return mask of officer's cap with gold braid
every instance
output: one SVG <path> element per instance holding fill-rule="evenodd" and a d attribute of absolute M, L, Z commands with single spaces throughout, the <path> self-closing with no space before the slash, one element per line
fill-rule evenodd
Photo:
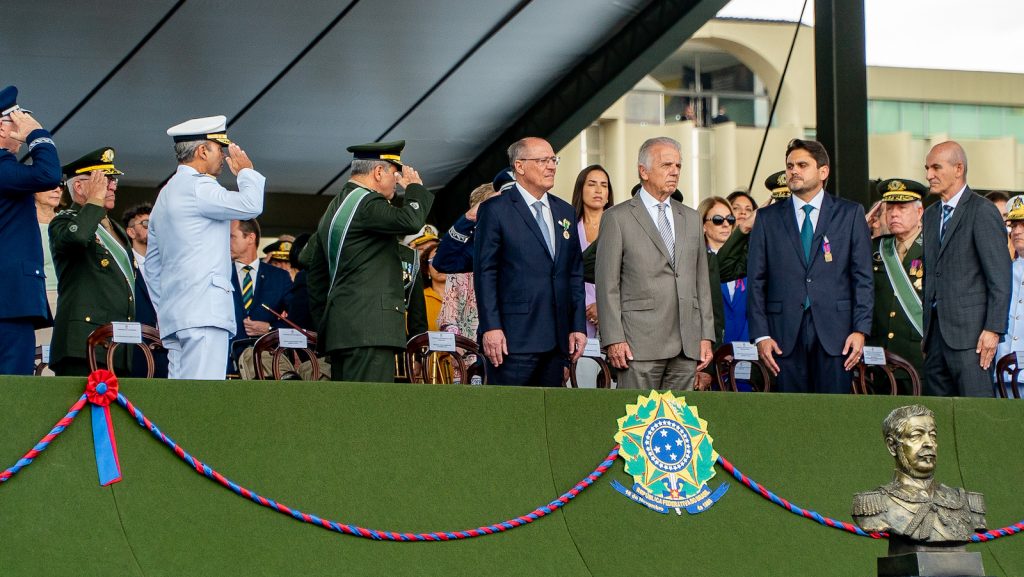
<path fill-rule="evenodd" d="M 116 168 L 113 162 L 115 152 L 113 148 L 105 147 L 93 151 L 70 163 L 62 167 L 63 176 L 65 180 L 94 171 L 100 171 L 107 175 L 112 176 L 124 175 L 124 173 Z"/>
<path fill-rule="evenodd" d="M 403 166 L 400 155 L 405 145 L 404 139 L 398 141 L 371 143 L 361 145 L 349 146 L 346 151 L 353 153 L 355 160 L 378 160 L 387 161 L 402 170 Z"/>
<path fill-rule="evenodd" d="M 1007 213 L 1005 219 L 1007 221 L 1024 221 L 1024 195 L 1018 195 L 1008 199 L 1006 207 Z"/>
<path fill-rule="evenodd" d="M 263 253 L 269 256 L 271 260 L 288 261 L 290 252 L 292 247 L 292 242 L 285 240 L 278 240 L 263 248 Z"/>
<path fill-rule="evenodd" d="M 881 195 L 882 202 L 889 203 L 903 203 L 921 200 L 923 195 L 928 191 L 928 187 L 918 182 L 907 179 L 888 179 L 878 183 L 876 189 Z"/>
<path fill-rule="evenodd" d="M 791 192 L 788 186 L 787 176 L 785 171 L 779 171 L 768 177 L 765 181 L 765 186 L 771 193 L 771 198 L 776 199 L 783 199 L 791 196 Z"/>
<path fill-rule="evenodd" d="M 208 140 L 216 142 L 225 146 L 232 144 L 226 134 L 226 117 L 222 115 L 192 119 L 171 127 L 166 131 L 167 135 L 172 137 L 175 143 Z"/>

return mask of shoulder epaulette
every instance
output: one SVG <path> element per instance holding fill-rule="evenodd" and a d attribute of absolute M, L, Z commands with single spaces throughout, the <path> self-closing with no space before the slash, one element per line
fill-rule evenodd
<path fill-rule="evenodd" d="M 857 516 L 874 516 L 886 512 L 888 508 L 885 496 L 881 491 L 871 491 L 855 494 L 852 509 L 852 515 Z"/>
<path fill-rule="evenodd" d="M 980 514 L 986 514 L 986 510 L 984 500 L 984 496 L 982 493 L 966 491 L 967 496 L 968 506 L 973 513 Z"/>

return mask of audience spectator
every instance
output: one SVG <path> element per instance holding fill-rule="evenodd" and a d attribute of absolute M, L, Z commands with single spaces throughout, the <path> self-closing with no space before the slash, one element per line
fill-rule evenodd
<path fill-rule="evenodd" d="M 60 163 L 53 140 L 28 111 L 20 108 L 16 103 L 18 91 L 14 86 L 9 86 L 0 91 L 0 236 L 6 248 L 0 252 L 0 268 L 6 271 L 17 271 L 6 279 L 6 298 L 0 299 L 0 374 L 32 374 L 34 367 L 34 329 L 52 326 L 52 315 L 47 304 L 40 229 L 35 225 L 33 193 L 55 187 L 60 183 Z M 21 164 L 16 155 L 27 141 L 31 164 Z"/>
<path fill-rule="evenodd" d="M 925 159 L 930 192 L 942 199 L 926 209 L 923 216 L 923 259 L 925 263 L 923 311 L 924 317 L 924 393 L 937 396 L 992 396 L 990 369 L 998 343 L 1006 331 L 1012 275 L 1010 262 L 1005 251 L 1005 223 L 997 208 L 971 190 L 966 181 L 968 165 L 966 154 L 957 142 L 947 141 L 934 146 Z"/>
<path fill-rule="evenodd" d="M 516 188 L 481 205 L 474 249 L 474 281 L 479 309 L 479 329 L 482 333 L 483 352 L 489 361 L 485 366 L 488 383 L 508 385 L 562 386 L 568 362 L 579 358 L 586 344 L 585 297 L 581 256 L 572 205 L 550 194 L 559 160 L 549 143 L 539 138 L 524 138 L 509 146 L 508 156 L 516 175 Z"/>
<path fill-rule="evenodd" d="M 292 267 L 289 258 L 294 236 L 285 234 L 280 236 L 275 242 L 269 244 L 263 248 L 264 258 L 265 263 L 275 267 L 286 271 L 294 281 L 295 271 Z"/>
<path fill-rule="evenodd" d="M 746 224 L 748 219 L 750 219 L 758 208 L 758 204 L 749 193 L 744 190 L 736 190 L 728 195 L 727 200 L 730 205 L 731 210 L 736 219 L 737 227 Z"/>
<path fill-rule="evenodd" d="M 745 279 L 722 281 L 721 276 L 711 279 L 712 290 L 721 293 L 723 304 L 722 312 L 724 327 L 720 343 L 728 343 L 736 341 L 749 341 L 748 326 L 746 316 L 746 286 Z M 698 209 L 702 220 L 706 246 L 711 260 L 717 260 L 718 254 L 732 234 L 735 225 L 738 221 L 732 213 L 728 201 L 719 197 L 711 197 L 703 201 Z"/>
<path fill-rule="evenodd" d="M 431 263 L 438 246 L 434 246 L 420 253 L 420 268 L 423 285 L 423 292 L 425 299 L 428 330 L 433 331 L 439 331 L 438 319 L 446 289 L 447 274 L 437 271 Z"/>
<path fill-rule="evenodd" d="M 132 264 L 135 276 L 135 291 L 136 321 L 160 329 L 156 313 L 143 272 L 145 259 L 148 248 L 148 228 L 152 206 L 146 202 L 125 211 L 122 216 L 122 225 L 131 241 L 133 260 Z M 152 351 L 154 366 L 154 377 L 166 378 L 168 374 L 168 362 L 167 351 L 163 348 Z M 132 374 L 136 377 L 145 377 L 148 369 L 144 353 L 137 347 L 133 347 Z"/>
<path fill-rule="evenodd" d="M 1012 281 L 1010 305 L 1007 320 L 1007 331 L 1004 339 L 998 344 L 995 360 L 1016 351 L 1021 351 L 1024 344 L 1024 320 L 1020 320 L 1024 314 L 1024 195 L 1018 195 L 1008 200 L 1005 218 L 1010 228 L 1010 235 L 1015 251 L 1014 259 L 1012 265 Z M 1019 375 L 1017 384 L 1019 396 L 1024 397 L 1024 375 Z M 1008 381 L 1012 378 L 1009 373 L 1002 376 Z M 1012 395 L 1010 391 L 1006 393 Z"/>
<path fill-rule="evenodd" d="M 51 249 L 58 278 L 58 300 L 49 365 L 57 376 L 86 376 L 91 372 L 86 341 L 95 329 L 115 321 L 135 321 L 135 279 L 128 235 L 121 226 L 109 218 L 108 213 L 115 205 L 118 176 L 124 174 L 114 166 L 114 149 L 102 147 L 62 167 L 73 205 L 53 218 L 48 229 Z M 114 367 L 106 367 L 115 373 L 126 374 L 130 367 L 130 348 L 119 347 L 114 357 Z M 106 366 L 105 351 L 97 350 L 98 366 Z"/>
<path fill-rule="evenodd" d="M 293 287 L 287 298 L 285 308 L 288 312 L 288 319 L 305 330 L 315 332 L 317 328 L 310 312 L 306 269 L 301 263 L 300 254 L 312 236 L 308 233 L 302 233 L 295 238 L 289 253 L 289 259 L 292 271 L 296 273 L 293 282 Z"/>
<path fill-rule="evenodd" d="M 59 186 L 49 190 L 35 193 L 34 198 L 40 233 L 43 258 L 43 269 L 46 277 L 45 284 L 47 301 L 51 312 L 56 311 L 57 293 L 57 277 L 49 244 L 48 226 L 56 214 L 56 209 L 60 206 L 62 198 L 62 187 Z M 46 327 L 35 330 L 36 346 L 49 345 L 52 335 L 52 327 Z"/>
<path fill-rule="evenodd" d="M 572 197 L 572 204 L 575 211 L 577 223 L 577 232 L 580 240 L 581 250 L 585 251 L 598 237 L 602 213 L 614 204 L 614 197 L 609 175 L 603 167 L 595 164 L 584 168 L 579 174 L 576 180 Z M 595 283 L 585 282 L 587 329 L 588 338 L 597 337 L 599 318 L 598 320 Z"/>
<path fill-rule="evenodd" d="M 455 222 L 444 237 L 440 239 L 439 247 L 434 259 L 434 265 L 438 270 L 447 274 L 472 272 L 473 256 L 473 237 L 476 225 L 478 202 L 474 204 L 473 199 L 474 194 L 493 196 L 514 187 L 515 181 L 511 167 L 498 172 L 491 184 L 483 184 L 479 186 L 470 193 L 470 209 Z"/>
<path fill-rule="evenodd" d="M 461 335 L 473 340 L 477 341 L 478 314 L 472 272 L 448 273 L 445 291 L 438 320 L 439 329 Z M 473 190 L 469 196 L 470 208 L 465 217 L 475 226 L 476 216 L 480 203 L 501 193 L 495 191 L 491 184 L 484 184 Z M 450 233 L 442 239 L 434 257 L 435 269 L 438 260 L 447 243 L 459 242 L 455 240 L 449 240 Z M 468 232 L 472 234 L 472 229 Z"/>
<path fill-rule="evenodd" d="M 1010 196 L 1006 191 L 992 191 L 986 194 L 985 198 L 991 201 L 999 211 L 1000 215 L 1005 219 L 1008 211 L 1007 206 Z M 1006 228 L 1007 238 L 1007 246 L 1011 259 L 1015 259 L 1015 250 L 1013 242 L 1009 237 L 1011 231 L 1009 225 Z"/>

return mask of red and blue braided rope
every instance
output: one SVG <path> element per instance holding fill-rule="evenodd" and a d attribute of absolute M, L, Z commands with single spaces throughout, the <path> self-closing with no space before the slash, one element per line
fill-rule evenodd
<path fill-rule="evenodd" d="M 402 542 L 423 541 L 440 541 L 464 539 L 502 532 L 530 523 L 559 509 L 600 478 L 613 464 L 618 454 L 617 445 L 595 469 L 568 491 L 546 505 L 537 508 L 527 514 L 494 524 L 466 530 L 419 533 L 398 532 L 365 528 L 308 514 L 263 496 L 230 480 L 205 463 L 189 454 L 158 428 L 136 407 L 122 395 L 118 394 L 117 400 L 141 426 L 148 431 L 182 460 L 189 464 L 197 473 L 217 482 L 237 494 L 258 504 L 294 518 L 300 521 L 337 532 L 370 539 Z"/>
<path fill-rule="evenodd" d="M 11 467 L 6 469 L 0 473 L 0 483 L 6 482 L 22 469 L 32 463 L 36 457 L 46 449 L 74 420 L 87 402 L 87 397 L 84 393 L 73 406 L 69 410 L 65 416 L 59 420 L 56 424 L 39 442 Z"/>

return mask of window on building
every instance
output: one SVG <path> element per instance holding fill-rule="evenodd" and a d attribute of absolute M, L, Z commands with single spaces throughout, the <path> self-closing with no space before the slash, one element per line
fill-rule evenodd
<path fill-rule="evenodd" d="M 999 106 L 971 104 L 870 100 L 868 104 L 868 132 L 875 134 L 888 134 L 898 132 L 909 132 L 914 139 L 926 139 L 939 134 L 944 134 L 952 138 L 976 139 L 1015 138 L 1020 142 L 1024 142 L 1024 107 Z"/>

